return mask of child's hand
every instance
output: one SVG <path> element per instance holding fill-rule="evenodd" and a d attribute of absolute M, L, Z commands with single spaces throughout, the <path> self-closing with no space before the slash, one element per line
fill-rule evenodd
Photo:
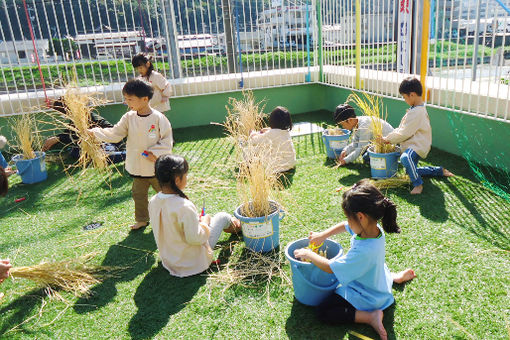
<path fill-rule="evenodd" d="M 322 244 L 327 238 L 327 237 L 322 234 L 324 233 L 318 232 L 310 232 L 309 237 L 309 242 L 314 244 L 317 246 Z"/>
<path fill-rule="evenodd" d="M 383 137 L 381 136 L 377 136 L 376 138 L 376 142 L 380 144 L 389 144 L 390 142 Z"/>
<path fill-rule="evenodd" d="M 200 216 L 200 222 L 202 222 L 208 225 L 210 225 L 211 220 L 211 216 L 208 214 L 207 214 L 203 216 Z"/>
<path fill-rule="evenodd" d="M 147 155 L 147 159 L 153 162 L 156 162 L 157 158 L 153 153 L 154 152 L 149 151 L 145 151 L 145 152 Z"/>
<path fill-rule="evenodd" d="M 87 133 L 90 137 L 95 138 L 95 134 L 90 130 L 92 129 L 90 129 L 86 130 Z"/>
<path fill-rule="evenodd" d="M 268 127 L 264 128 L 263 127 L 260 131 L 261 134 L 269 131 L 271 129 Z"/>
<path fill-rule="evenodd" d="M 303 261 L 304 260 L 311 260 L 310 258 L 310 254 L 314 253 L 309 249 L 303 248 L 299 249 L 294 250 L 294 257 L 299 260 Z"/>
<path fill-rule="evenodd" d="M 6 260 L 0 260 L 0 283 L 4 281 L 3 280 L 9 276 L 9 269 L 12 267 L 9 260 L 8 259 Z"/>

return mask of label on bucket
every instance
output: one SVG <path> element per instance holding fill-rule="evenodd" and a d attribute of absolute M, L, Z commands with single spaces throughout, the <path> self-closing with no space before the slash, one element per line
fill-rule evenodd
<path fill-rule="evenodd" d="M 257 239 L 268 237 L 273 235 L 273 226 L 272 222 L 264 223 L 259 223 L 256 222 L 252 223 L 242 223 L 242 231 L 244 236 L 248 238 Z"/>
<path fill-rule="evenodd" d="M 370 164 L 372 169 L 379 170 L 385 170 L 387 169 L 386 164 L 386 159 L 381 157 L 376 157 L 370 156 Z"/>
<path fill-rule="evenodd" d="M 347 140 L 343 140 L 341 141 L 330 141 L 330 147 L 333 149 L 341 149 L 347 146 Z"/>

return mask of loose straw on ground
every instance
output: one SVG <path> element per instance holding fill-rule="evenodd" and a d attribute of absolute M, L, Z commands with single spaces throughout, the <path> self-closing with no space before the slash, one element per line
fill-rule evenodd
<path fill-rule="evenodd" d="M 382 130 L 382 120 L 386 120 L 387 116 L 387 112 L 383 112 L 383 105 L 381 97 L 371 95 L 367 93 L 363 92 L 362 96 L 355 93 L 350 94 L 346 102 L 352 102 L 367 116 L 371 118 L 371 122 L 374 139 L 371 141 L 374 146 L 374 151 L 377 153 L 389 153 L 395 151 L 395 146 L 391 144 L 380 143 L 377 137 L 383 137 Z"/>
<path fill-rule="evenodd" d="M 40 149 L 40 139 L 35 117 L 30 114 L 24 114 L 19 118 L 15 119 L 12 127 L 14 134 L 14 140 L 15 148 L 22 154 L 24 159 L 34 159 L 36 156 L 34 149 Z"/>
<path fill-rule="evenodd" d="M 86 264 L 91 259 L 92 255 L 87 255 L 74 259 L 55 262 L 42 262 L 36 265 L 20 267 L 13 267 L 9 272 L 13 278 L 21 278 L 33 281 L 45 287 L 49 287 L 53 289 L 61 289 L 72 293 L 77 296 L 86 296 L 90 294 L 90 286 L 101 282 L 101 280 L 109 276 L 107 273 L 113 271 L 113 268 L 97 266 Z"/>

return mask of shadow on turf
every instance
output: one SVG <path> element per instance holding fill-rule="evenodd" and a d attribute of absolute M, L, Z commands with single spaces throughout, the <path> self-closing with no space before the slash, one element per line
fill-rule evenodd
<path fill-rule="evenodd" d="M 157 248 L 152 231 L 146 232 L 142 229 L 139 230 L 130 232 L 124 240 L 110 247 L 101 265 L 104 266 L 121 267 L 126 268 L 113 277 L 105 280 L 91 289 L 91 296 L 87 298 L 81 298 L 75 303 L 74 308 L 77 313 L 81 314 L 90 312 L 103 307 L 113 300 L 117 293 L 116 283 L 131 281 L 139 275 L 149 270 L 156 261 L 154 252 Z"/>
<path fill-rule="evenodd" d="M 32 312 L 36 308 L 40 308 L 44 299 L 47 295 L 44 289 L 37 289 L 39 290 L 34 290 L 18 298 L 9 304 L 0 308 L 0 314 L 2 317 L 0 323 L 0 338 L 5 339 L 3 338 L 15 337 L 15 334 L 23 333 L 24 334 L 36 338 L 36 336 L 32 330 L 25 329 L 22 323 L 27 321 Z M 37 328 L 37 335 L 40 336 L 42 331 Z M 13 327 L 17 327 L 15 331 L 9 332 Z"/>
<path fill-rule="evenodd" d="M 289 339 L 343 339 L 348 333 L 348 339 L 359 339 L 358 337 L 349 333 L 350 329 L 351 330 L 374 339 L 378 338 L 377 334 L 370 326 L 361 324 L 331 325 L 322 323 L 316 318 L 316 308 L 303 305 L 294 298 L 292 307 L 291 314 L 287 320 L 285 328 Z M 383 323 L 388 334 L 388 339 L 396 339 L 393 326 L 394 322 L 395 303 L 384 311 L 384 316 Z"/>
<path fill-rule="evenodd" d="M 201 287 L 206 283 L 206 275 L 195 275 L 190 277 L 182 278 L 171 276 L 167 270 L 159 262 L 158 266 L 150 271 L 138 287 L 134 297 L 135 304 L 138 308 L 137 312 L 131 319 L 128 326 L 132 339 L 144 339 L 151 338 L 157 334 L 160 330 L 166 326 L 171 316 L 183 309 Z"/>

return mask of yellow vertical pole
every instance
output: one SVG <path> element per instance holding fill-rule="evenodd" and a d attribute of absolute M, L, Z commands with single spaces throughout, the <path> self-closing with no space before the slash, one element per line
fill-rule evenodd
<path fill-rule="evenodd" d="M 420 78 L 421 83 L 423 88 L 422 96 L 425 102 L 428 99 L 426 85 L 426 80 L 428 65 L 428 55 L 429 39 L 429 35 L 430 27 L 429 29 L 430 15 L 430 0 L 423 0 L 423 15 L 422 30 L 421 53 Z"/>
<path fill-rule="evenodd" d="M 355 13 L 356 17 L 355 21 L 356 37 L 355 53 L 356 71 L 356 89 L 361 89 L 361 80 L 360 76 L 361 66 L 361 0 L 356 0 L 355 9 Z"/>

